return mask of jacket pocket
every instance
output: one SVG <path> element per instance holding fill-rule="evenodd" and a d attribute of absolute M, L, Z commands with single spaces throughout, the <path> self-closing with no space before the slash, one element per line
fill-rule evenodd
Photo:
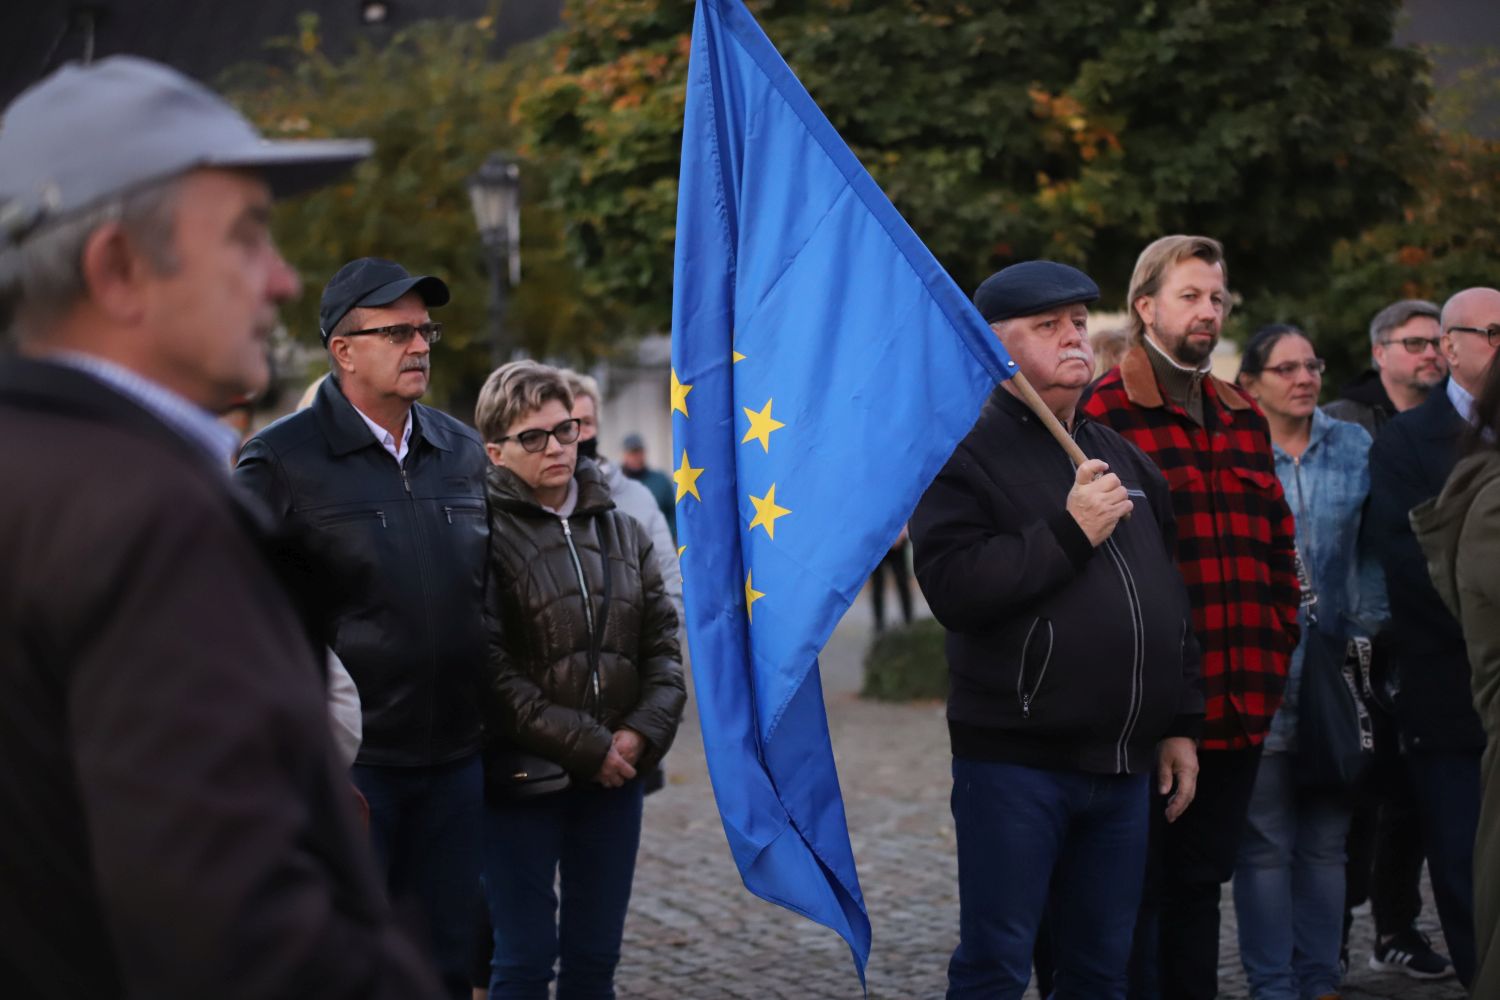
<path fill-rule="evenodd" d="M 485 518 L 486 512 L 482 504 L 457 502 L 442 505 L 441 510 L 447 524 L 452 525 L 465 523 L 464 518 Z"/>
<path fill-rule="evenodd" d="M 1202 472 L 1194 465 L 1186 464 L 1167 467 L 1162 469 L 1163 476 L 1172 492 L 1184 491 L 1191 492 L 1202 492 L 1207 489 L 1208 483 Z"/>
<path fill-rule="evenodd" d="M 1270 495 L 1276 492 L 1278 481 L 1275 475 L 1271 473 L 1238 466 L 1233 466 L 1232 471 L 1243 483 L 1245 488 L 1250 491 L 1263 493 Z"/>
<path fill-rule="evenodd" d="M 1036 617 L 1028 630 L 1021 649 L 1016 691 L 1022 719 L 1030 719 L 1036 706 L 1036 700 L 1051 660 L 1054 642 L 1053 626 L 1049 618 Z"/>
<path fill-rule="evenodd" d="M 1275 474 L 1233 465 L 1231 481 L 1225 484 L 1227 513 L 1240 514 L 1245 518 L 1244 527 L 1240 533 L 1262 546 L 1270 544 L 1283 500 L 1280 483 Z"/>
<path fill-rule="evenodd" d="M 362 509 L 364 510 L 346 511 L 340 513 L 318 518 L 314 522 L 318 528 L 326 528 L 363 522 L 369 523 L 377 521 L 382 529 L 388 526 L 387 518 L 383 510 L 375 509 Z"/>

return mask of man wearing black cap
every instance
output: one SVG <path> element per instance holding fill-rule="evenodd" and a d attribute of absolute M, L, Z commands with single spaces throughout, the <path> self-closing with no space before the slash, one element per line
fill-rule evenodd
<path fill-rule="evenodd" d="M 467 998 L 471 916 L 479 871 L 479 835 L 482 801 L 479 698 L 486 647 L 482 603 L 488 533 L 484 491 L 485 456 L 477 434 L 451 417 L 417 402 L 427 389 L 431 345 L 442 333 L 427 311 L 449 301 L 448 287 L 435 276 L 413 276 L 395 262 L 366 257 L 346 264 L 325 286 L 319 318 L 332 369 L 311 406 L 269 426 L 244 446 L 235 476 L 266 502 L 278 520 L 304 528 L 318 551 L 326 552 L 361 582 L 340 596 L 331 630 L 332 646 L 356 683 L 363 707 L 363 741 L 352 777 L 370 805 L 371 836 L 394 897 L 413 900 L 423 909 L 435 957 L 451 996 Z"/>
<path fill-rule="evenodd" d="M 0 464 L 13 472 L 0 501 L 0 889 L 0 994 L 33 998 L 436 997 L 438 985 L 397 930 L 329 741 L 320 649 L 277 579 L 263 514 L 232 488 L 225 471 L 237 437 L 213 419 L 239 396 L 263 389 L 269 376 L 265 348 L 280 303 L 297 295 L 299 281 L 276 250 L 269 229 L 272 196 L 313 187 L 369 153 L 365 142 L 269 143 L 217 96 L 164 66 L 118 56 L 87 67 L 67 66 L 16 99 L 0 127 L 0 308 L 22 357 L 0 362 Z"/>
<path fill-rule="evenodd" d="M 1027 987 L 1036 929 L 1050 898 L 1058 996 L 1122 999 L 1147 850 L 1147 781 L 1171 795 L 1167 818 L 1175 821 L 1193 800 L 1197 767 L 1193 741 L 1203 713 L 1186 593 L 1173 561 L 1174 524 L 1166 481 L 1144 455 L 1109 429 L 1077 418 L 1077 402 L 1093 375 L 1085 304 L 1099 298 L 1096 284 L 1074 267 L 1032 260 L 1006 268 L 982 283 L 974 302 L 1041 399 L 1091 458 L 1077 469 L 1008 381 L 995 390 L 970 432 L 921 500 L 911 522 L 917 577 L 933 613 L 948 632 L 949 701 L 961 913 L 960 941 L 949 965 L 949 998 L 1020 998 Z"/>

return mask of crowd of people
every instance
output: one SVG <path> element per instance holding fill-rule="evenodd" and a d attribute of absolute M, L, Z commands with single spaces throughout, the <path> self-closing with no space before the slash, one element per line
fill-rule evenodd
<path fill-rule="evenodd" d="M 0 295 L 16 350 L 0 361 L 1 463 L 27 473 L 0 502 L 7 566 L 0 574 L 0 962 L 9 988 L 26 997 L 612 997 L 645 805 L 684 712 L 681 591 L 669 488 L 629 437 L 619 466 L 600 456 L 601 396 L 589 377 L 524 359 L 499 366 L 483 384 L 472 425 L 424 404 L 447 283 L 376 256 L 347 262 L 324 285 L 318 321 L 330 371 L 299 410 L 245 440 L 213 419 L 265 388 L 275 310 L 301 287 L 269 234 L 273 198 L 323 184 L 370 153 L 363 141 L 268 142 L 217 96 L 161 65 L 123 56 L 60 71 L 13 102 L 0 129 Z M 1399 300 L 1371 320 L 1372 369 L 1320 410 L 1324 363 L 1304 330 L 1282 323 L 1255 332 L 1232 384 L 1209 371 L 1230 305 L 1228 261 L 1214 238 L 1169 235 L 1143 249 L 1129 282 L 1130 329 L 1111 337 L 1119 361 L 1097 378 L 1087 319 L 1099 287 L 1079 269 L 1045 260 L 1017 263 L 985 280 L 973 301 L 1025 378 L 1000 384 L 886 556 L 892 570 L 907 560 L 947 638 L 961 933 L 948 970 L 951 999 L 1021 997 L 1034 973 L 1055 998 L 1211 998 L 1217 994 L 1222 886 L 1232 879 L 1242 965 L 1256 1000 L 1336 998 L 1347 965 L 1350 910 L 1369 898 L 1378 930 L 1370 966 L 1416 977 L 1455 975 L 1475 997 L 1500 997 L 1500 291 L 1457 289 L 1444 304 Z M 1417 929 L 1425 861 L 1451 962 Z M 1084 452 L 1075 467 L 1057 434 Z"/>
<path fill-rule="evenodd" d="M 265 388 L 276 308 L 300 289 L 269 235 L 272 196 L 321 184 L 369 153 L 365 142 L 269 143 L 214 94 L 158 64 L 123 56 L 58 72 L 10 106 L 0 135 L 3 277 L 16 354 L 0 363 L 0 407 L 17 437 L 4 456 L 30 467 L 29 484 L 7 500 L 3 678 L 4 833 L 0 835 L 0 964 L 17 996 L 282 997 L 530 997 L 612 997 L 646 793 L 673 741 L 686 699 L 679 643 L 681 583 L 671 531 L 635 440 L 622 469 L 598 457 L 599 392 L 588 377 L 523 360 L 497 368 L 481 390 L 474 426 L 423 404 L 448 285 L 380 257 L 351 260 L 326 282 L 318 316 L 330 369 L 299 410 L 248 437 L 213 419 Z"/>
<path fill-rule="evenodd" d="M 1002 384 L 919 505 L 910 525 L 917 578 L 936 618 L 946 628 L 961 918 L 960 942 L 949 965 L 949 998 L 1021 997 L 1034 970 L 1046 996 L 1061 998 L 1213 998 L 1218 992 L 1220 886 L 1232 879 L 1241 964 L 1255 1000 L 1335 999 L 1348 967 L 1350 911 L 1368 898 L 1377 928 L 1370 968 L 1425 979 L 1454 975 L 1476 997 L 1500 996 L 1500 862 L 1496 602 L 1497 409 L 1500 405 L 1500 290 L 1458 289 L 1443 305 L 1404 299 L 1378 312 L 1370 326 L 1372 365 L 1327 409 L 1318 408 L 1325 366 L 1308 334 L 1290 323 L 1263 327 L 1246 342 L 1235 382 L 1214 378 L 1209 364 L 1229 311 L 1228 264 L 1217 240 L 1169 235 L 1144 248 L 1130 281 L 1128 343 L 1115 365 L 1098 375 L 1086 323 L 1098 286 L 1078 269 L 1042 260 L 1012 265 L 983 282 L 973 300 L 1041 402 L 1034 411 L 1013 379 Z M 1425 860 L 1451 962 L 1417 929 Z M 1089 459 L 1073 467 L 1047 422 L 1056 421 Z"/>

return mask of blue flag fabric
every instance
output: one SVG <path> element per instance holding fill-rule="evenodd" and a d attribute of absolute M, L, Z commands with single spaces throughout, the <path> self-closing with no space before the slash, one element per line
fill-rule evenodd
<path fill-rule="evenodd" d="M 937 472 L 975 420 L 982 402 L 1015 368 L 979 314 L 881 192 L 783 61 L 740 0 L 698 0 L 691 48 L 677 217 L 672 350 L 673 463 L 689 639 L 707 763 L 728 841 L 745 884 L 754 893 L 835 929 L 848 942 L 863 981 L 871 934 L 851 850 L 817 670 L 817 654 Z"/>

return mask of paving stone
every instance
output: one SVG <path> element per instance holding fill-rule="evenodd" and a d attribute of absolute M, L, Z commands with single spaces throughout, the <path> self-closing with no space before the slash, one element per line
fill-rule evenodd
<path fill-rule="evenodd" d="M 622 1000 L 696 1000 L 858 998 L 862 995 L 847 946 L 834 933 L 750 894 L 739 880 L 714 805 L 692 702 L 668 763 L 668 786 L 649 798 L 617 987 Z M 895 705 L 860 701 L 861 660 L 871 637 L 870 618 L 862 600 L 845 617 L 821 657 L 825 697 L 855 855 L 874 932 L 867 979 L 871 1000 L 942 1000 L 946 983 L 946 964 L 957 941 L 956 846 L 948 804 L 952 772 L 942 705 L 935 702 Z M 1356 916 L 1351 942 L 1351 970 L 1343 989 L 1344 1000 L 1462 1000 L 1465 994 L 1455 981 L 1423 982 L 1367 970 L 1373 931 L 1368 913 Z M 1221 911 L 1221 1000 L 1245 1000 L 1249 995 L 1239 963 L 1232 901 L 1226 886 Z M 1441 951 L 1444 946 L 1426 880 L 1422 927 Z"/>

